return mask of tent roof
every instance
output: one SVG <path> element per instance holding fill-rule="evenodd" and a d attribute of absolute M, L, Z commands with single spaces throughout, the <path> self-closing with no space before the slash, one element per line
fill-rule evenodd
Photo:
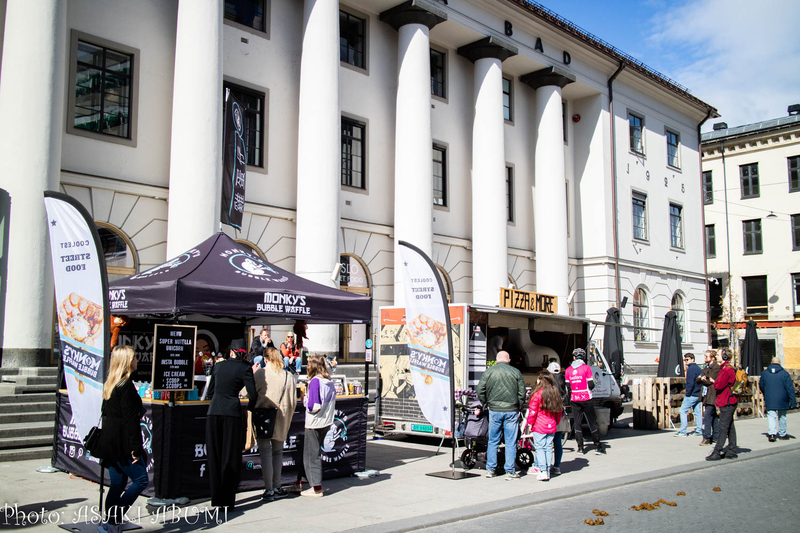
<path fill-rule="evenodd" d="M 259 324 L 280 324 L 303 320 L 309 323 L 343 324 L 371 322 L 371 297 L 354 294 L 316 283 L 279 268 L 262 259 L 220 231 L 195 247 L 160 265 L 141 273 L 109 283 L 110 310 L 112 314 L 145 315 L 180 315 L 197 314 L 257 319 Z"/>

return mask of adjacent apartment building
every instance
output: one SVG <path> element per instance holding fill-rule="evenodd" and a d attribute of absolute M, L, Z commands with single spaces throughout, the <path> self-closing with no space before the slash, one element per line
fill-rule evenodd
<path fill-rule="evenodd" d="M 746 320 L 755 320 L 764 364 L 777 355 L 788 368 L 800 368 L 800 104 L 788 107 L 789 116 L 748 125 L 729 128 L 725 123 L 715 124 L 713 132 L 702 135 L 703 181 L 705 212 L 705 244 L 709 281 L 710 319 L 715 330 L 712 341 L 715 346 L 725 346 L 742 339 Z"/>

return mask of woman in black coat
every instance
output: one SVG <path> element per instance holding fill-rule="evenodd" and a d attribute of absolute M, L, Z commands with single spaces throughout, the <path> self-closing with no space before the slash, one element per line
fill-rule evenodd
<path fill-rule="evenodd" d="M 211 489 L 211 506 L 233 509 L 239 480 L 244 442 L 244 420 L 239 393 L 245 387 L 249 401 L 246 409 L 253 411 L 257 399 L 252 367 L 246 360 L 247 353 L 242 339 L 232 340 L 227 359 L 214 365 L 209 389 L 210 403 L 208 411 L 206 430 L 206 438 L 209 476 Z"/>
<path fill-rule="evenodd" d="M 105 504 L 109 521 L 98 528 L 101 533 L 117 533 L 121 531 L 122 517 L 125 512 L 147 486 L 149 481 L 146 469 L 147 459 L 143 447 L 140 419 L 144 412 L 141 399 L 129 376 L 137 369 L 137 360 L 133 348 L 129 346 L 117 346 L 111 352 L 109 373 L 103 388 L 102 421 L 103 440 L 109 444 L 101 465 L 109 469 L 110 485 Z M 129 478 L 132 484 L 125 490 Z"/>

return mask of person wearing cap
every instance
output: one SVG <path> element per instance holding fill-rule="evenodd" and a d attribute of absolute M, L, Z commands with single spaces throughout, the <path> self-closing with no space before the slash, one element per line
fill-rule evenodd
<path fill-rule="evenodd" d="M 556 382 L 558 390 L 561 396 L 564 408 L 564 412 L 558 424 L 557 429 L 554 435 L 554 462 L 550 472 L 551 476 L 557 476 L 561 474 L 560 466 L 563 455 L 563 448 L 562 441 L 564 432 L 569 432 L 570 428 L 569 419 L 566 415 L 566 408 L 569 404 L 570 398 L 569 390 L 562 372 L 560 364 L 556 361 L 552 361 L 546 369 L 552 374 Z"/>
<path fill-rule="evenodd" d="M 585 454 L 582 427 L 582 420 L 585 415 L 588 422 L 594 446 L 595 454 L 606 454 L 605 448 L 601 445 L 591 390 L 595 387 L 591 368 L 585 363 L 586 353 L 584 349 L 578 348 L 573 351 L 573 362 L 565 373 L 565 380 L 569 384 L 571 392 L 572 417 L 579 453 Z"/>
<path fill-rule="evenodd" d="M 478 399 L 489 411 L 489 441 L 487 449 L 486 477 L 495 477 L 496 473 L 498 450 L 502 434 L 505 436 L 505 460 L 504 469 L 506 473 L 506 480 L 519 479 L 519 475 L 515 470 L 516 452 L 519 424 L 519 412 L 525 399 L 526 393 L 525 384 L 520 371 L 510 365 L 510 357 L 507 351 L 499 351 L 497 355 L 496 364 L 488 369 L 483 375 L 478 385 Z"/>
<path fill-rule="evenodd" d="M 208 392 L 211 402 L 209 406 L 206 427 L 206 444 L 211 495 L 211 505 L 233 510 L 242 462 L 242 452 L 244 447 L 243 414 L 239 393 L 244 387 L 248 397 L 247 410 L 253 411 L 257 397 L 252 366 L 246 360 L 247 353 L 243 339 L 234 339 L 228 350 L 228 357 L 214 366 Z"/>

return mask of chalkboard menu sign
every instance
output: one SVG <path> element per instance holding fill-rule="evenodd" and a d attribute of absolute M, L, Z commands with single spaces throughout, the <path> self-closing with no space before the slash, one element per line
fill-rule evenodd
<path fill-rule="evenodd" d="M 152 385 L 152 391 L 190 391 L 194 389 L 194 353 L 196 334 L 196 326 L 156 324 L 154 334 Z"/>

